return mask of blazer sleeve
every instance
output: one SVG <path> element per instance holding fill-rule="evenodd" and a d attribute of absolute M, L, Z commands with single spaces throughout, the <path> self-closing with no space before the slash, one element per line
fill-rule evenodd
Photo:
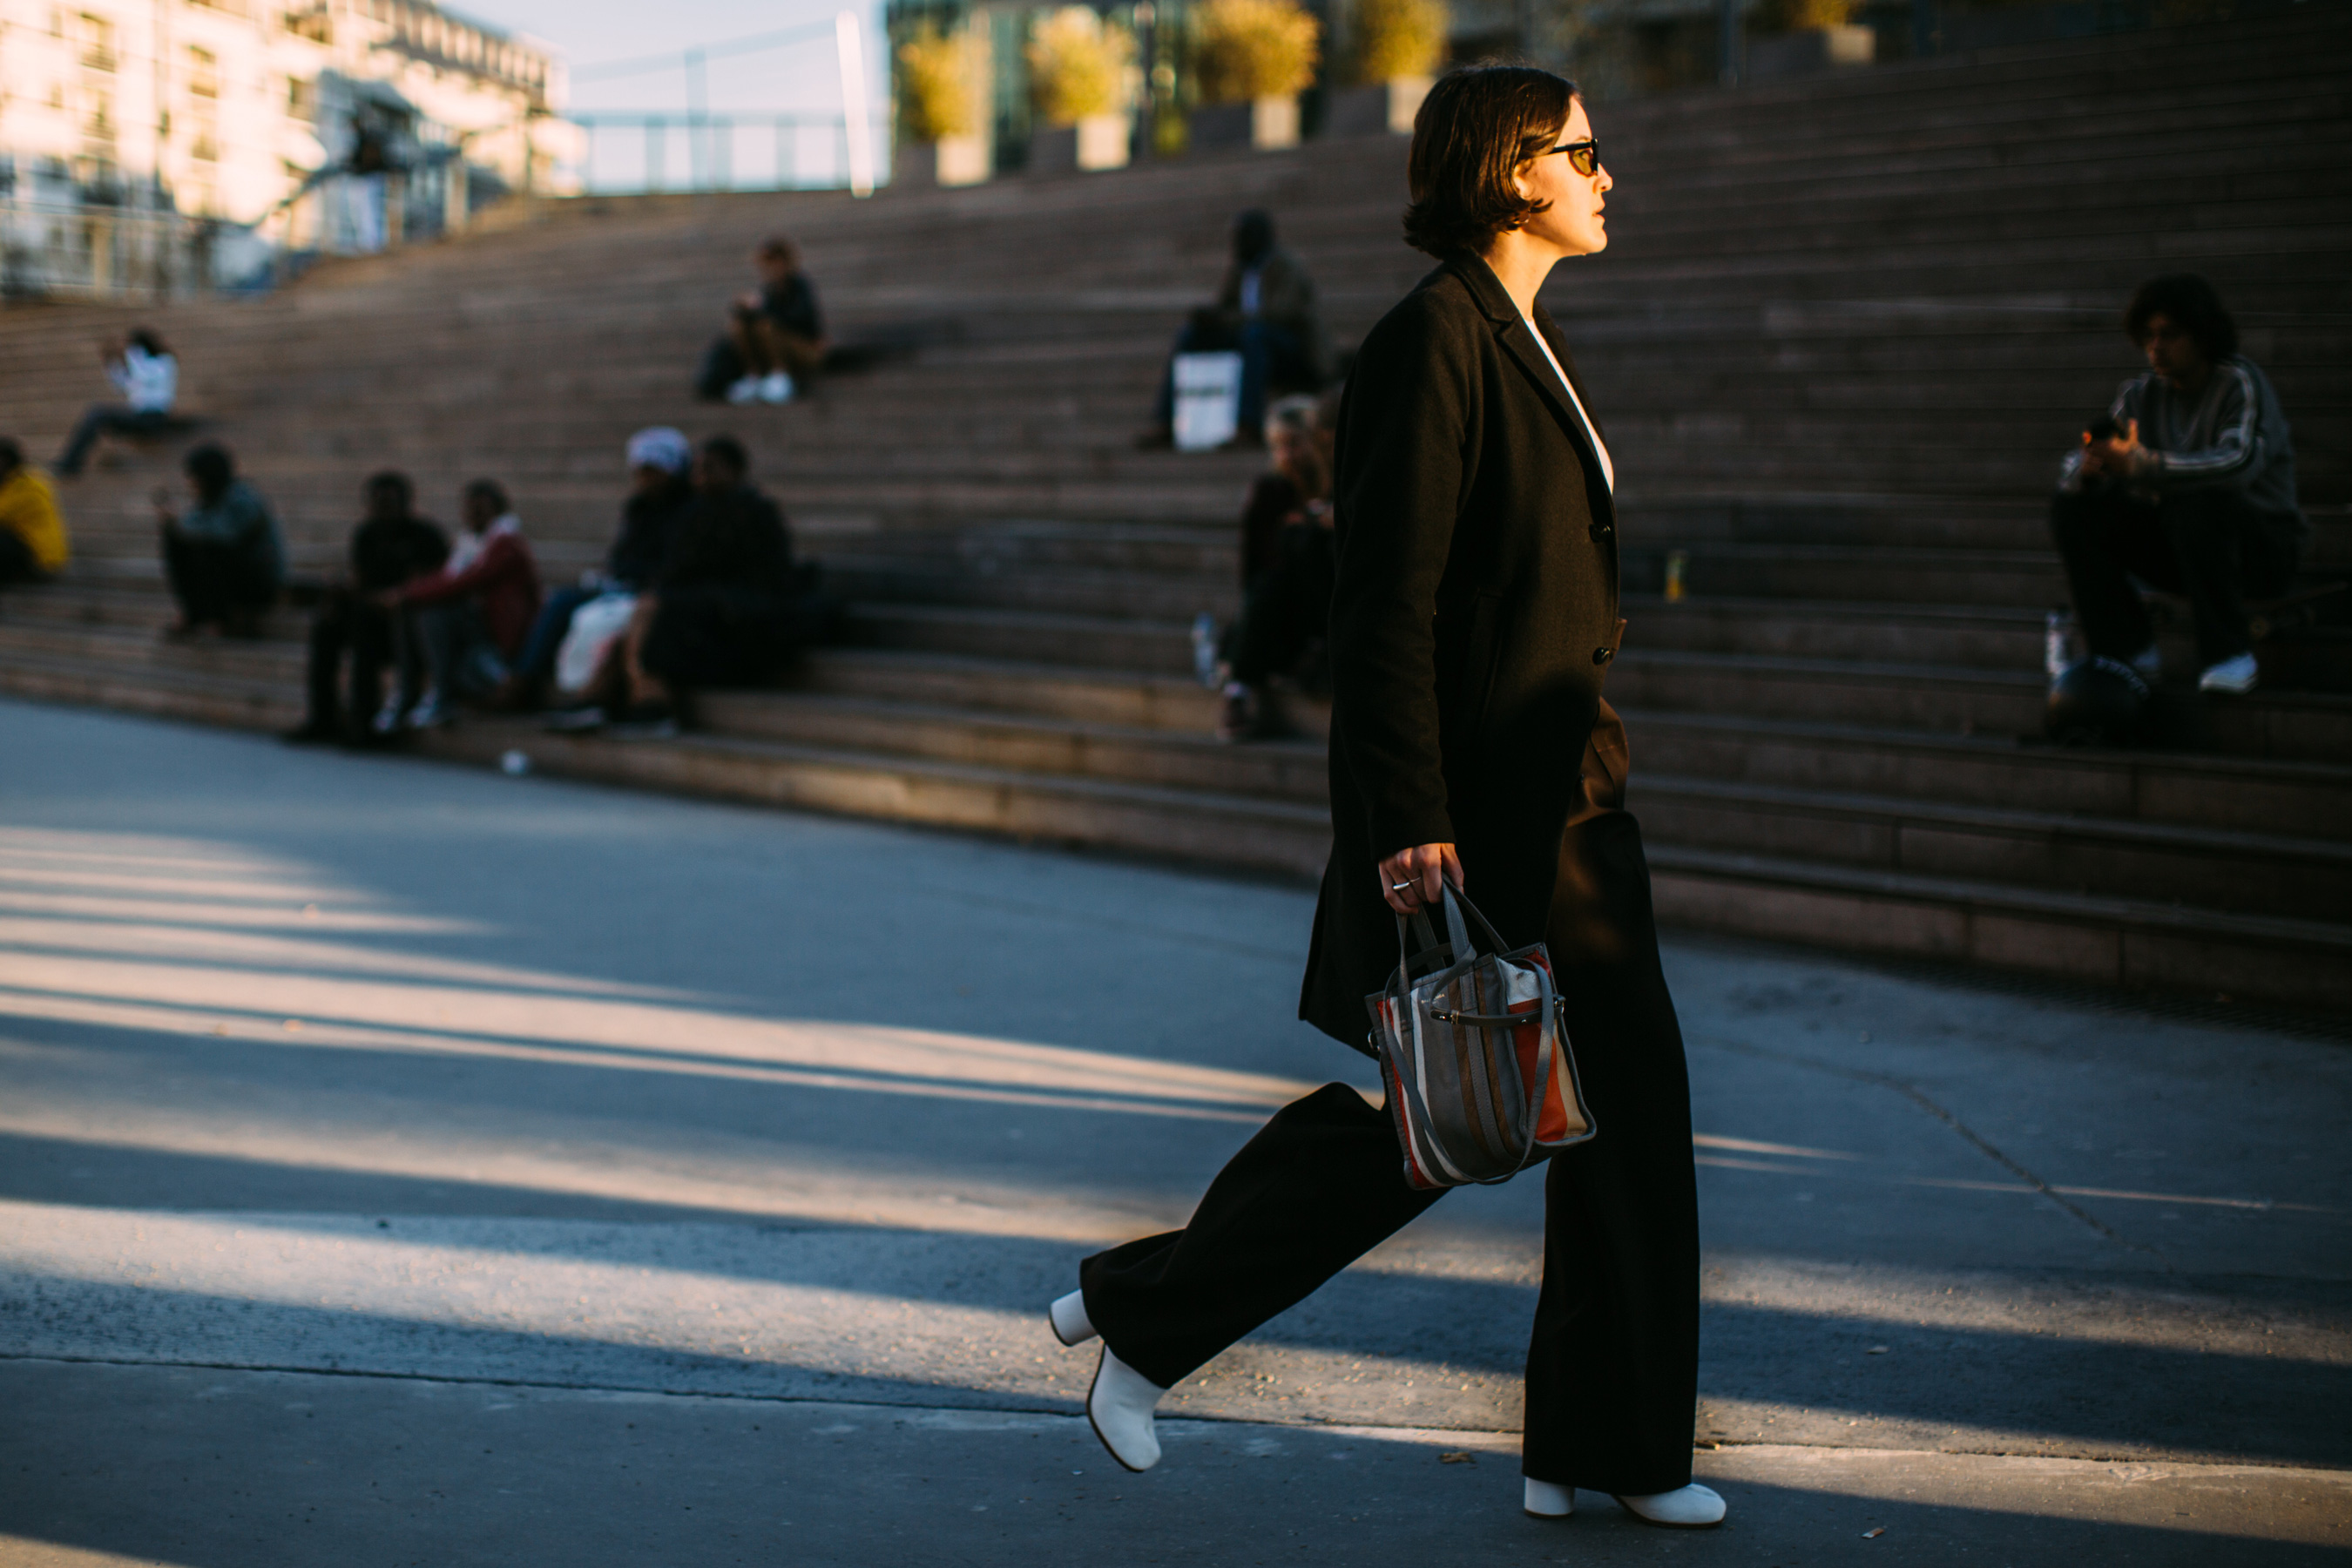
<path fill-rule="evenodd" d="M 1454 321 L 1425 293 L 1412 297 L 1367 335 L 1351 378 L 1341 419 L 1335 501 L 1339 549 L 1328 636 L 1334 689 L 1334 773 L 1351 780 L 1364 803 L 1374 859 L 1413 845 L 1454 841 L 1443 765 L 1435 632 L 1436 602 L 1471 467 L 1476 369 L 1466 324 Z"/>

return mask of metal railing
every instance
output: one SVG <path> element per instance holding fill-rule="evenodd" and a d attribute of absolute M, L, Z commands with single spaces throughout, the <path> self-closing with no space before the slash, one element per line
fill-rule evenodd
<path fill-rule="evenodd" d="M 591 195 L 852 188 L 855 184 L 847 122 L 843 116 L 733 113 L 594 112 L 569 116 L 587 135 L 581 168 L 583 190 Z"/>
<path fill-rule="evenodd" d="M 215 285 L 220 248 L 220 225 L 169 210 L 0 197 L 0 298 L 47 297 L 154 301 L 174 295 L 208 290 Z"/>

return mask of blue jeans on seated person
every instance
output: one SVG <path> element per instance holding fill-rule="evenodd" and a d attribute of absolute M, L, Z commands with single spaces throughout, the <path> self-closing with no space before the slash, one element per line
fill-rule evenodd
<path fill-rule="evenodd" d="M 582 606 L 608 592 L 618 591 L 615 586 L 574 586 L 555 590 L 548 595 L 514 664 L 514 675 L 519 681 L 530 686 L 540 686 L 552 677 L 558 655 L 575 615 Z"/>
<path fill-rule="evenodd" d="M 1263 426 L 1269 385 L 1276 379 L 1303 384 L 1314 381 L 1307 358 L 1306 342 L 1298 332 L 1258 320 L 1244 321 L 1236 331 L 1199 313 L 1179 332 L 1162 379 L 1154 422 L 1162 426 L 1172 425 L 1174 398 L 1173 355 L 1192 353 L 1239 352 L 1243 358 L 1243 374 L 1235 426 L 1245 440 L 1254 439 Z"/>
<path fill-rule="evenodd" d="M 85 464 L 89 451 L 102 433 L 149 437 L 162 432 L 170 425 L 170 413 L 161 410 L 135 410 L 117 405 L 96 405 L 87 409 L 57 462 L 57 471 L 63 476 L 78 475 Z"/>
<path fill-rule="evenodd" d="M 485 694 L 498 685 L 509 672 L 504 657 L 491 637 L 478 606 L 468 602 L 422 606 L 415 614 L 416 635 L 422 643 L 435 693 L 442 703 Z"/>

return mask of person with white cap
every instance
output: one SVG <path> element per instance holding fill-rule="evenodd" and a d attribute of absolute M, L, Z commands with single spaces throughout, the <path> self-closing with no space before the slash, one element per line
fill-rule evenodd
<path fill-rule="evenodd" d="M 622 524 L 602 568 L 588 569 L 577 585 L 557 590 L 548 596 L 509 678 L 491 700 L 493 706 L 511 710 L 535 706 L 554 669 L 557 656 L 579 608 L 609 593 L 635 593 L 650 584 L 659 573 L 677 522 L 695 500 L 691 478 L 694 450 L 686 435 L 672 426 L 654 426 L 638 430 L 627 441 L 625 456 L 633 488 L 624 505 Z"/>

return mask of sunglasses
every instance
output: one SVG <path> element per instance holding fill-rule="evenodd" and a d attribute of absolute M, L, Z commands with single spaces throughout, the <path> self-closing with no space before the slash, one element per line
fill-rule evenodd
<path fill-rule="evenodd" d="M 1588 139 L 1554 146 L 1537 155 L 1545 156 L 1559 153 L 1566 154 L 1571 166 L 1580 176 L 1591 177 L 1598 173 L 1601 163 L 1597 140 Z"/>

